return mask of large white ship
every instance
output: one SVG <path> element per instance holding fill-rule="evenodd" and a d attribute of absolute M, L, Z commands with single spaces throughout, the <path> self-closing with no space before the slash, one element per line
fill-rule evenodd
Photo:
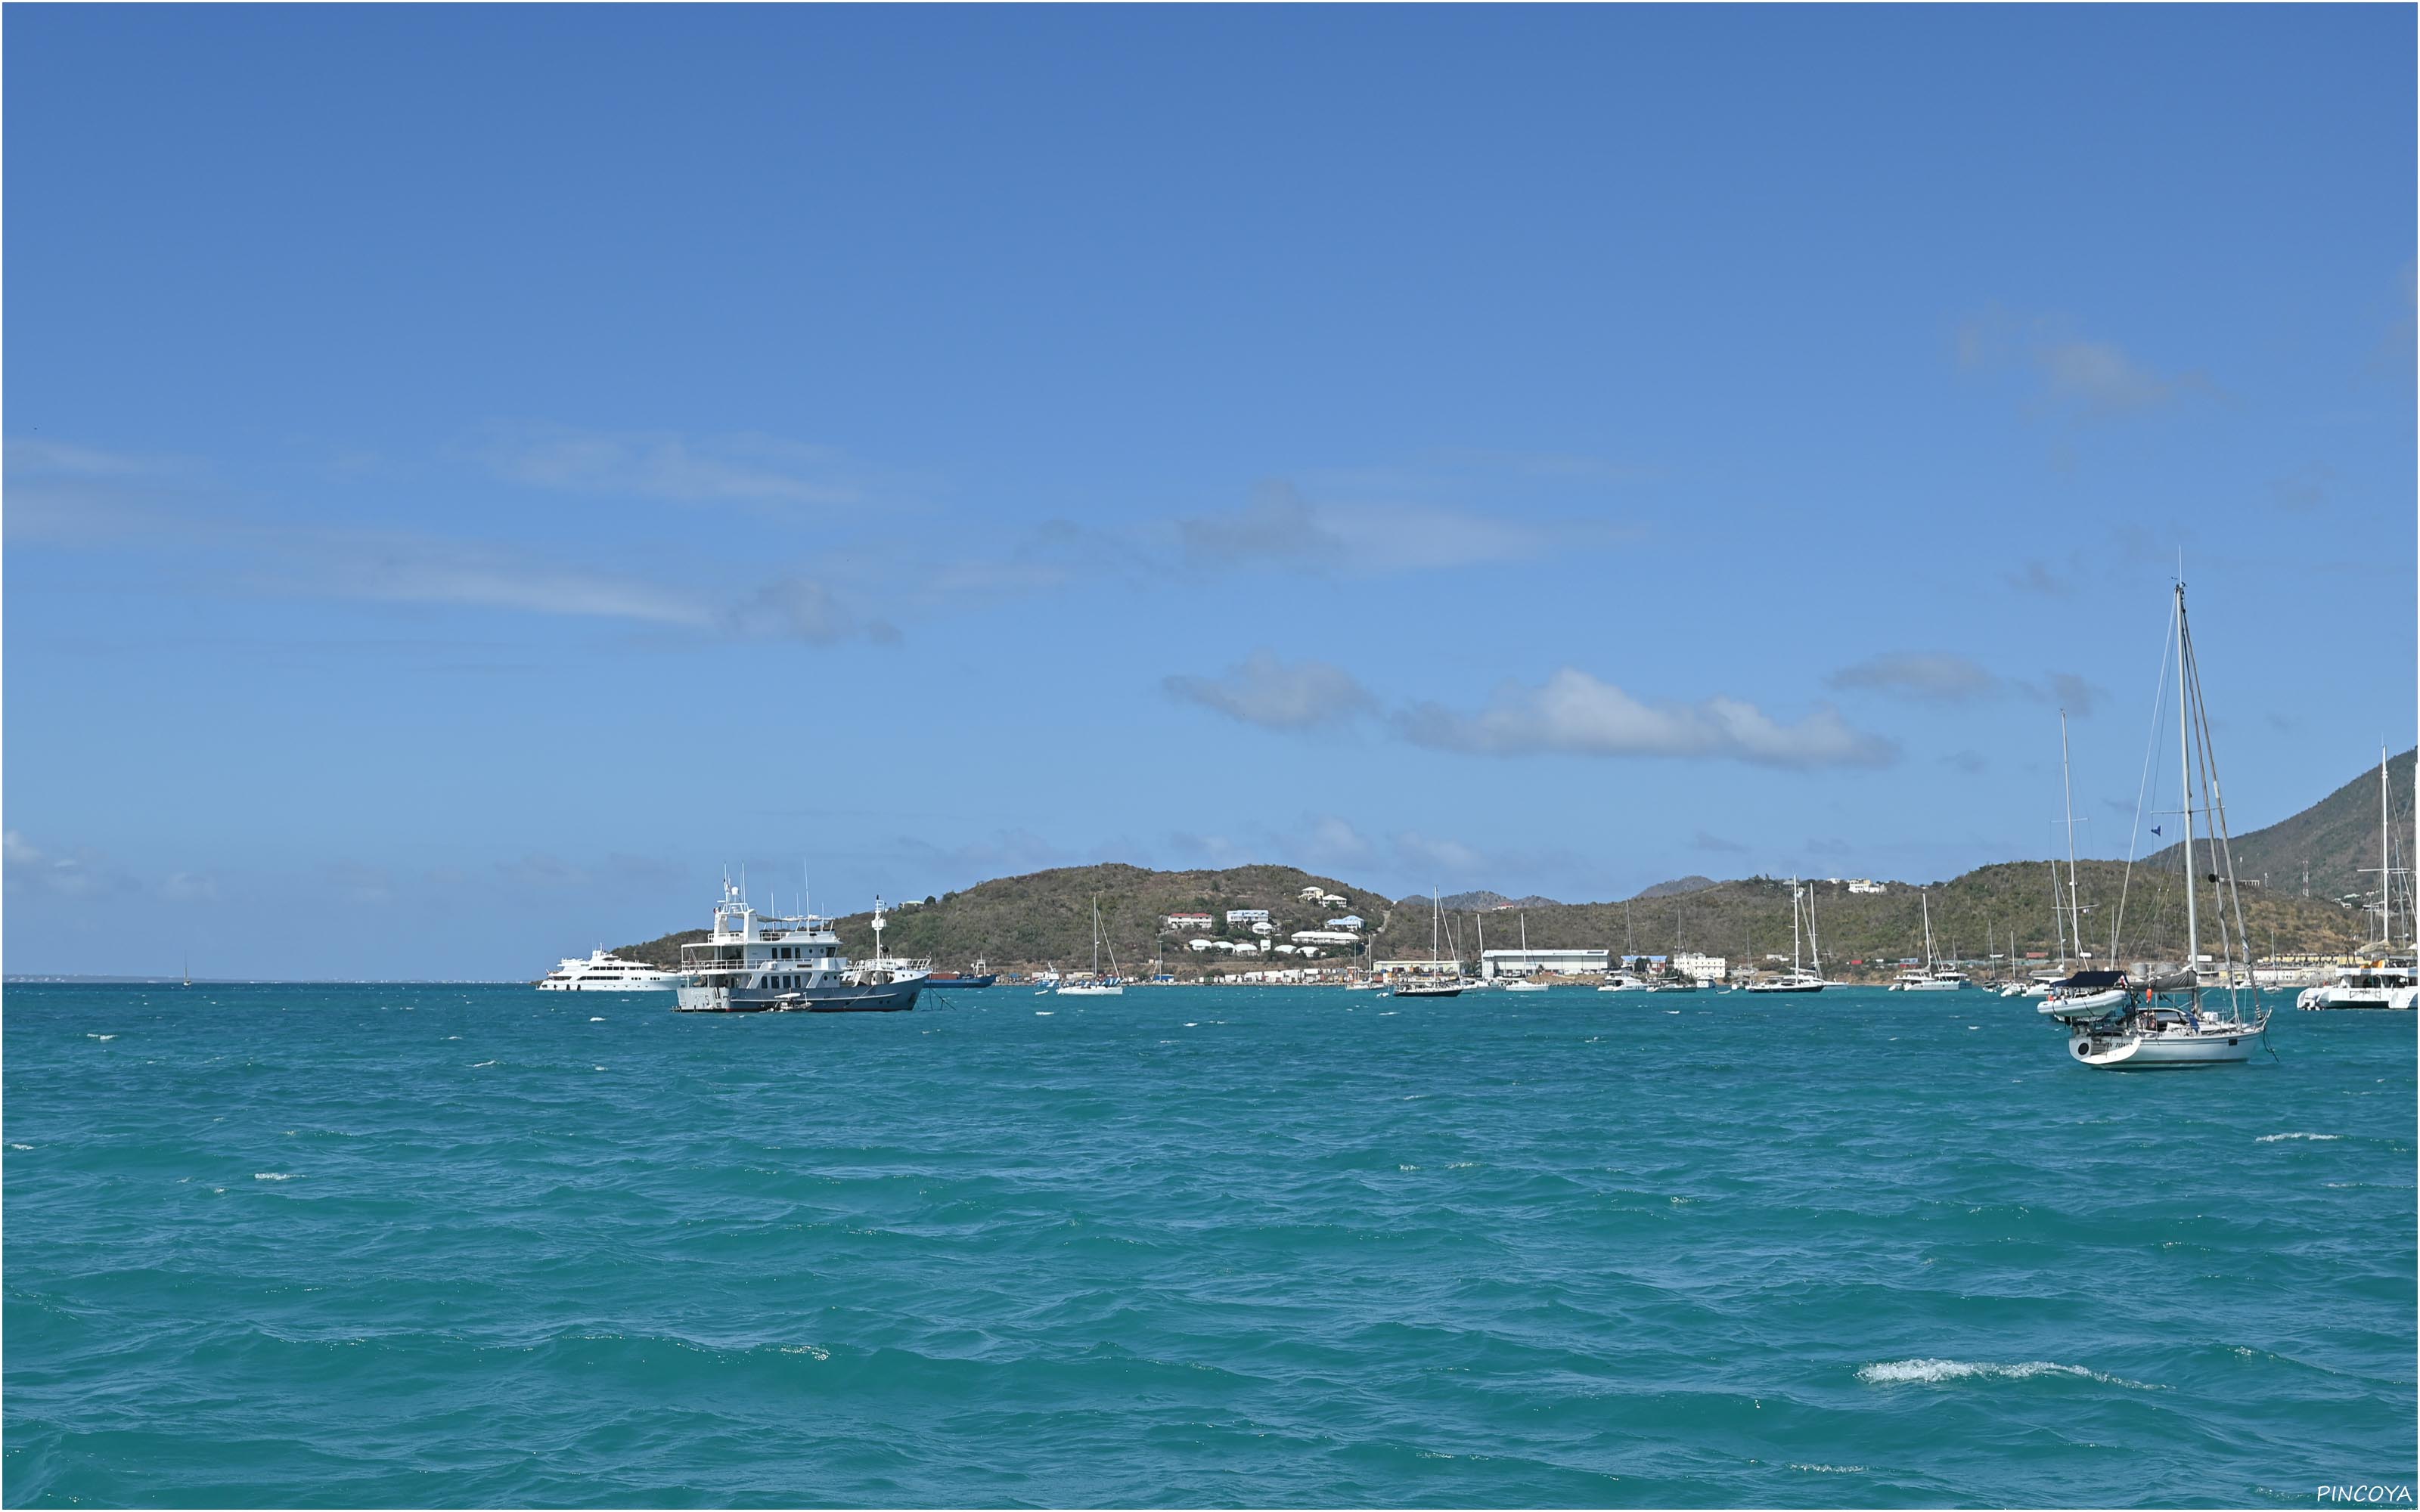
<path fill-rule="evenodd" d="M 599 949 L 587 958 L 565 958 L 557 969 L 537 982 L 539 990 L 568 991 L 662 991 L 675 989 L 683 980 L 681 973 L 620 959 Z"/>
<path fill-rule="evenodd" d="M 912 1009 L 930 971 L 930 962 L 884 957 L 878 941 L 886 921 L 878 905 L 875 915 L 876 954 L 872 961 L 853 964 L 845 956 L 830 920 L 815 915 L 768 916 L 758 913 L 726 879 L 708 938 L 682 946 L 683 981 L 676 993 L 680 1011 L 895 1011 Z"/>

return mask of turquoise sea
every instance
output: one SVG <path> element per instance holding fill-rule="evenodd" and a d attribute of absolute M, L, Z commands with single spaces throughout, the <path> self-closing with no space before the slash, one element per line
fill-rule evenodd
<path fill-rule="evenodd" d="M 679 1017 L 663 995 L 548 995 L 515 986 L 9 987 L 5 997 L 5 1501 L 9 1504 L 2312 1504 L 2319 1486 L 2415 1482 L 2415 1026 L 2412 1016 L 2279 1013 L 2274 1056 L 2242 1068 L 2126 1075 L 2078 1069 L 2027 1005 L 1986 997 L 1497 995 L 1420 1003 L 1330 990 L 1141 989 L 1089 1002 L 994 988 L 890 1016 Z"/>

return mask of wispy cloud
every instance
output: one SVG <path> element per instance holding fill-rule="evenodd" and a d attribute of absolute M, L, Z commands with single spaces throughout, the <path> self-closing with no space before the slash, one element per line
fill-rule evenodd
<path fill-rule="evenodd" d="M 1691 843 L 1694 850 L 1716 854 L 1744 854 L 1749 848 L 1745 845 L 1714 834 L 1702 828 L 1695 830 Z"/>
<path fill-rule="evenodd" d="M 1209 708 L 1237 720 L 1269 729 L 1301 731 L 1346 724 L 1376 709 L 1376 700 L 1351 673 L 1332 664 L 1316 660 L 1287 663 L 1264 648 L 1218 677 L 1174 674 L 1163 679 L 1163 689 L 1173 699 Z"/>
<path fill-rule="evenodd" d="M 2075 418 L 2107 419 L 2152 410 L 2193 392 L 2215 393 L 2208 378 L 2196 370 L 2163 371 L 2112 340 L 2081 334 L 2067 316 L 2048 315 L 2022 316 L 1994 309 L 1969 316 L 1959 323 L 1953 336 L 1954 358 L 1959 368 L 1979 372 L 2016 366 L 2032 376 L 2035 406 Z"/>
<path fill-rule="evenodd" d="M 1972 660 L 1953 654 L 1900 652 L 1878 655 L 1831 674 L 1826 683 L 1836 689 L 1864 689 L 1926 701 L 1962 702 L 1994 696 L 2001 691 L 2001 678 Z"/>
<path fill-rule="evenodd" d="M 1562 547 L 1619 537 L 1619 532 L 1597 521 L 1530 521 L 1431 503 L 1402 501 L 1312 501 L 1289 481 L 1274 480 L 1258 485 L 1246 505 L 1234 511 L 1175 519 L 1171 526 L 1182 561 L 1195 568 L 1275 568 L 1351 576 L 1501 563 L 1539 559 Z"/>
<path fill-rule="evenodd" d="M 851 461 L 838 450 L 754 434 L 692 437 L 667 431 L 610 432 L 535 424 L 493 427 L 474 449 L 492 474 L 510 482 L 567 492 L 621 495 L 691 503 L 735 502 L 816 505 L 856 504 L 864 501 L 865 489 Z"/>
<path fill-rule="evenodd" d="M 1836 710 L 1823 705 L 1795 723 L 1783 723 L 1744 701 L 1716 696 L 1692 703 L 1646 702 L 1579 670 L 1566 668 L 1553 674 L 1542 687 L 1506 686 L 1485 708 L 1468 716 L 1435 703 L 1419 703 L 1397 717 L 1403 737 L 1426 747 L 1503 756 L 1548 753 L 1681 758 L 1720 758 L 1784 767 L 1883 765 L 1896 759 L 1896 748 L 1887 739 L 1851 728 Z"/>
<path fill-rule="evenodd" d="M 69 855 L 45 851 L 15 829 L 0 831 L 0 872 L 8 891 L 74 900 L 121 894 L 131 889 L 131 880 L 90 852 Z"/>

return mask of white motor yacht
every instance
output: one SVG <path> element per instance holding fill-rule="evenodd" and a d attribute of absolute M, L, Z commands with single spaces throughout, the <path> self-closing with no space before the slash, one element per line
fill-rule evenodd
<path fill-rule="evenodd" d="M 557 968 L 536 983 L 538 990 L 633 992 L 675 990 L 685 979 L 680 972 L 620 959 L 600 949 L 587 958 L 565 958 Z"/>

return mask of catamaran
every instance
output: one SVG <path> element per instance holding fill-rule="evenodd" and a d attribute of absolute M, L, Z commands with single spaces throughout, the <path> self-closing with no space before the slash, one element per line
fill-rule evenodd
<path fill-rule="evenodd" d="M 2404 900 L 2409 938 L 2398 946 L 2393 925 L 2397 877 L 2409 878 L 2412 873 L 2395 865 L 2396 850 L 2392 820 L 2391 777 L 2386 748 L 2381 747 L 2381 884 L 2378 943 L 2365 947 L 2357 963 L 2337 966 L 2331 982 L 2301 992 L 2296 1006 L 2304 1010 L 2412 1010 L 2420 1007 L 2420 909 L 2408 893 Z"/>
<path fill-rule="evenodd" d="M 1123 981 L 1117 975 L 1113 946 L 1109 947 L 1110 974 L 1106 978 L 1100 974 L 1100 958 L 1105 941 L 1100 922 L 1097 896 L 1093 904 L 1094 955 L 1093 975 L 1087 980 L 1062 983 L 1055 988 L 1055 995 L 1101 996 L 1123 995 Z"/>
<path fill-rule="evenodd" d="M 2078 1064 L 2107 1069 L 2153 1069 L 2244 1062 L 2263 1041 L 2270 1016 L 2251 978 L 2250 940 L 2243 918 L 2209 718 L 2186 611 L 2185 586 L 2180 579 L 2175 586 L 2172 641 L 2177 669 L 2182 835 L 2180 847 L 2184 889 L 2187 957 L 2176 988 L 2161 982 L 2135 987 L 2116 972 L 2079 973 L 2063 985 L 2101 993 L 2120 992 L 2124 998 L 2096 1017 L 2082 1016 L 2083 990 L 2074 994 L 2078 1007 L 2059 1015 L 2070 1030 L 2069 1054 Z M 2195 820 L 2202 821 L 2209 878 L 2215 883 L 2218 987 L 2202 987 L 2198 885 L 2205 879 L 2195 865 Z"/>

